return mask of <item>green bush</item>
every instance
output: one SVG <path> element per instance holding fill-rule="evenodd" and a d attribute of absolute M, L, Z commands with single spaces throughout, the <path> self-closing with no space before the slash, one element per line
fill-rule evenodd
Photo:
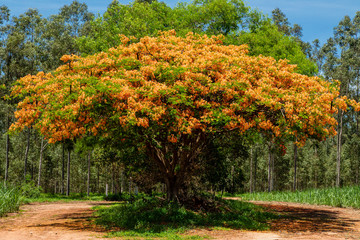
<path fill-rule="evenodd" d="M 26 197 L 27 198 L 39 198 L 41 194 L 42 190 L 39 186 L 38 188 L 33 181 L 26 181 L 26 183 L 22 184 L 20 188 L 20 189 L 22 196 Z"/>
<path fill-rule="evenodd" d="M 13 187 L 5 187 L 3 183 L 1 183 L 0 188 L 0 217 L 4 216 L 7 213 L 11 212 L 15 212 L 19 210 L 20 205 L 22 202 L 21 192 L 17 188 Z"/>
<path fill-rule="evenodd" d="M 246 229 L 261 230 L 268 229 L 267 220 L 277 217 L 275 215 L 264 211 L 262 208 L 249 203 L 239 202 L 241 201 L 224 200 L 217 202 L 217 207 L 213 210 L 209 212 L 198 210 L 190 210 L 174 202 L 168 202 L 155 198 L 141 198 L 133 203 L 123 203 L 110 207 L 98 209 L 96 213 L 98 217 L 96 220 L 97 223 L 108 227 L 117 227 L 128 230 L 136 230 L 142 232 L 158 232 L 165 231 L 169 229 L 178 229 L 191 228 L 200 226 L 209 227 L 215 226 L 222 227 L 228 227 L 240 229 Z"/>

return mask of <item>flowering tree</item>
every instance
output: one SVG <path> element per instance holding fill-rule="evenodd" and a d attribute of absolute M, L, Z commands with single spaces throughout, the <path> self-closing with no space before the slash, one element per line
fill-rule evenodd
<path fill-rule="evenodd" d="M 253 57 L 247 55 L 247 46 L 226 46 L 222 44 L 222 36 L 210 37 L 189 33 L 185 38 L 177 37 L 174 31 L 161 32 L 158 37 L 145 37 L 134 43 L 128 37 L 122 37 L 122 44 L 105 52 L 86 57 L 64 55 L 62 59 L 65 64 L 52 73 L 46 74 L 42 72 L 19 79 L 12 92 L 13 96 L 24 98 L 18 105 L 16 114 L 17 122 L 11 126 L 11 130 L 20 130 L 27 126 L 32 126 L 43 134 L 52 143 L 68 139 L 82 138 L 91 135 L 100 135 L 104 137 L 119 135 L 131 138 L 144 146 L 150 161 L 156 163 L 167 187 L 167 198 L 177 200 L 179 192 L 199 154 L 205 146 L 207 140 L 211 135 L 232 131 L 241 134 L 251 130 L 261 131 L 271 139 L 284 139 L 284 137 L 296 137 L 301 145 L 310 135 L 322 139 L 335 134 L 336 121 L 333 117 L 338 108 L 346 109 L 349 104 L 358 109 L 358 104 L 345 98 L 339 98 L 338 82 L 330 83 L 316 77 L 310 77 L 294 73 L 295 65 L 290 65 L 284 60 L 276 61 L 272 58 L 263 56 Z"/>

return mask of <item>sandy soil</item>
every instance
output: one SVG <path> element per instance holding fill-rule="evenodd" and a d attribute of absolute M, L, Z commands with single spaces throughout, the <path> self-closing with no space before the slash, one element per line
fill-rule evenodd
<path fill-rule="evenodd" d="M 360 210 L 308 205 L 291 203 L 273 202 L 254 202 L 265 207 L 272 211 L 287 215 L 287 217 L 271 222 L 271 231 L 213 230 L 202 229 L 189 231 L 188 235 L 205 235 L 215 239 L 234 240 L 247 240 L 256 239 L 267 240 L 284 239 L 323 240 L 352 239 L 360 239 Z M 98 205 L 109 204 L 105 202 L 91 202 L 54 203 L 38 203 L 21 206 L 21 213 L 11 215 L 0 219 L 0 240 L 38 240 L 42 239 L 51 240 L 81 240 L 104 239 L 105 230 L 95 226 L 90 222 L 89 218 L 92 213 L 91 207 Z"/>

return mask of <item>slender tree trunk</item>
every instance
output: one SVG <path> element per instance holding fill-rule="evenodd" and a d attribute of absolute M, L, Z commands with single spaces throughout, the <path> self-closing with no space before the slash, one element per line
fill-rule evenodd
<path fill-rule="evenodd" d="M 97 192 L 100 193 L 100 174 L 99 165 L 97 165 Z"/>
<path fill-rule="evenodd" d="M 268 192 L 272 191 L 271 190 L 271 152 L 270 147 L 269 145 L 269 149 L 268 164 Z"/>
<path fill-rule="evenodd" d="M 125 178 L 124 174 L 124 170 L 122 168 L 120 173 L 121 183 L 121 192 L 120 190 L 121 193 L 125 192 L 125 179 L 123 178 Z"/>
<path fill-rule="evenodd" d="M 297 160 L 298 154 L 297 152 L 298 148 L 296 144 L 294 142 L 294 176 L 293 187 L 293 191 L 296 191 L 297 187 Z"/>
<path fill-rule="evenodd" d="M 230 193 L 235 193 L 234 180 L 234 171 L 235 173 L 234 169 L 234 165 L 232 165 L 231 168 L 231 190 L 232 192 Z"/>
<path fill-rule="evenodd" d="M 66 144 L 62 143 L 62 164 L 61 179 L 61 194 L 64 194 L 65 192 L 65 188 L 64 184 L 65 178 L 65 145 Z"/>
<path fill-rule="evenodd" d="M 31 176 L 31 180 L 34 180 L 34 174 L 35 168 L 33 162 L 28 163 L 30 164 L 31 173 L 30 171 Z"/>
<path fill-rule="evenodd" d="M 356 158 L 358 157 L 354 157 L 355 159 L 354 158 L 355 162 L 355 166 L 356 164 L 355 169 L 355 184 L 358 185 L 359 181 L 359 161 L 356 161 Z"/>
<path fill-rule="evenodd" d="M 270 192 L 274 190 L 274 153 L 272 151 L 272 145 L 270 142 L 269 147 L 269 153 L 268 170 L 268 191 Z"/>
<path fill-rule="evenodd" d="M 25 152 L 24 167 L 24 179 L 26 179 L 27 170 L 28 158 L 29 151 L 30 145 L 30 129 L 28 129 L 27 134 L 27 144 Z"/>
<path fill-rule="evenodd" d="M 44 143 L 44 139 L 43 137 L 41 141 L 40 152 L 39 166 L 38 171 L 38 184 L 37 182 L 38 187 L 40 187 L 41 177 L 41 173 L 42 161 L 43 157 Z"/>
<path fill-rule="evenodd" d="M 272 174 L 271 167 L 272 155 L 271 150 L 271 146 L 269 143 L 269 152 L 268 167 L 268 192 L 271 192 L 272 190 L 272 181 L 271 178 L 272 180 L 271 172 Z"/>
<path fill-rule="evenodd" d="M 131 196 L 132 192 L 132 177 L 130 177 L 129 180 L 129 193 Z"/>
<path fill-rule="evenodd" d="M 71 151 L 69 147 L 68 149 L 68 153 L 67 168 L 67 185 L 66 196 L 69 196 L 70 192 L 70 165 L 71 155 Z"/>
<path fill-rule="evenodd" d="M 253 193 L 253 149 L 251 146 L 250 153 L 250 193 Z"/>
<path fill-rule="evenodd" d="M 5 173 L 4 183 L 6 186 L 6 184 L 8 180 L 9 171 L 8 173 L 9 167 L 9 159 L 10 143 L 10 138 L 8 133 L 6 133 L 6 157 L 5 162 L 6 160 Z M 9 129 L 10 125 L 10 120 L 8 114 L 7 116 L 7 130 Z"/>
<path fill-rule="evenodd" d="M 356 164 L 355 177 L 355 184 L 358 185 L 359 183 L 359 163 Z"/>
<path fill-rule="evenodd" d="M 271 190 L 272 192 L 275 188 L 275 168 L 274 164 L 275 160 L 274 153 L 272 153 L 271 156 L 272 156 L 271 161 L 272 159 L 271 164 L 271 172 L 272 170 L 271 177 Z"/>
<path fill-rule="evenodd" d="M 90 172 L 91 162 L 91 151 L 89 151 L 88 158 L 88 167 L 87 182 L 87 196 L 89 196 L 90 192 L 90 178 L 91 170 Z"/>
<path fill-rule="evenodd" d="M 111 180 L 112 178 L 111 185 L 111 190 L 112 194 L 116 194 L 115 189 L 115 181 L 114 166 L 112 163 L 111 168 L 111 175 L 112 173 L 111 177 L 112 175 Z"/>
<path fill-rule="evenodd" d="M 258 150 L 256 146 L 255 145 L 254 154 L 254 174 L 253 185 L 254 183 L 253 189 L 254 193 L 256 191 L 256 187 L 257 175 L 257 170 L 258 158 L 257 160 L 258 156 L 258 152 L 257 152 Z"/>
<path fill-rule="evenodd" d="M 336 180 L 336 187 L 340 187 L 341 169 L 341 150 L 342 134 L 343 116 L 343 111 L 341 110 L 339 110 L 339 122 L 338 126 L 337 143 L 337 156 L 336 173 L 337 173 Z"/>

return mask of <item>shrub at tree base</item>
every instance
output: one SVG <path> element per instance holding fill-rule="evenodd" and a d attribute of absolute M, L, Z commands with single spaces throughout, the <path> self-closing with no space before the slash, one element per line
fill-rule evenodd
<path fill-rule="evenodd" d="M 248 203 L 230 200 L 225 200 L 213 202 L 214 208 L 210 211 L 190 210 L 173 202 L 171 203 L 153 198 L 145 198 L 137 201 L 131 204 L 121 204 L 117 206 L 108 207 L 99 209 L 96 213 L 96 223 L 109 227 L 118 227 L 124 230 L 135 230 L 141 232 L 158 232 L 165 231 L 169 229 L 186 229 L 199 226 L 206 227 L 214 226 L 257 230 L 263 230 L 268 228 L 267 220 L 277 218 L 274 214 L 264 211 L 261 207 Z"/>
<path fill-rule="evenodd" d="M 357 111 L 360 107 L 356 102 L 339 96 L 339 82 L 330 83 L 318 78 L 301 75 L 294 72 L 295 66 L 287 64 L 285 60 L 276 61 L 272 58 L 260 56 L 256 57 L 247 56 L 247 46 L 222 45 L 222 36 L 209 37 L 190 33 L 184 38 L 176 36 L 175 31 L 161 32 L 158 37 L 145 37 L 137 41 L 123 36 L 121 46 L 91 56 L 83 57 L 65 55 L 61 59 L 66 63 L 54 72 L 46 74 L 42 72 L 19 79 L 12 91 L 12 96 L 24 99 L 18 104 L 16 114 L 17 121 L 12 125 L 11 130 L 19 130 L 31 126 L 39 131 L 52 143 L 68 139 L 73 139 L 96 135 L 103 137 L 110 137 L 119 142 L 129 140 L 147 152 L 150 161 L 157 165 L 158 171 L 167 187 L 167 198 L 176 200 L 185 181 L 190 177 L 198 156 L 206 144 L 207 140 L 215 135 L 230 132 L 241 134 L 252 131 L 261 132 L 271 141 L 281 144 L 282 140 L 288 138 L 297 139 L 300 145 L 309 137 L 322 139 L 335 134 L 336 121 L 333 116 L 339 108 L 345 110 L 350 103 Z"/>

